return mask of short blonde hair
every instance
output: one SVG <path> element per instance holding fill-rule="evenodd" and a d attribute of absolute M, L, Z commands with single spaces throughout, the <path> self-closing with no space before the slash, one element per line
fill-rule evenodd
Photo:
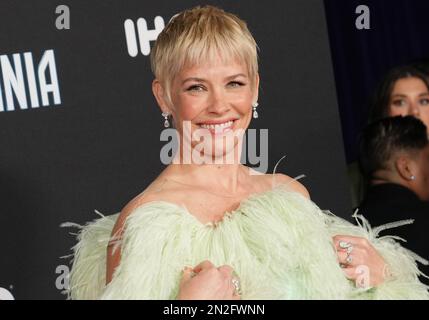
<path fill-rule="evenodd" d="M 205 62 L 212 62 L 219 57 L 225 62 L 236 60 L 245 64 L 252 84 L 254 86 L 258 68 L 257 45 L 245 22 L 233 14 L 212 6 L 199 6 L 181 12 L 173 17 L 164 29 L 159 35 L 151 52 L 151 65 L 153 74 L 160 82 L 166 92 L 167 100 L 171 102 L 170 90 L 172 81 L 184 66 L 192 66 L 199 65 Z"/>

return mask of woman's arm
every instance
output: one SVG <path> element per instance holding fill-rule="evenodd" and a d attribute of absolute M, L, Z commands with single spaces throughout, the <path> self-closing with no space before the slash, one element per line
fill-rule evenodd
<path fill-rule="evenodd" d="M 121 257 L 121 247 L 120 243 L 124 231 L 125 225 L 126 220 L 129 216 L 136 208 L 140 206 L 146 202 L 148 202 L 148 198 L 134 198 L 122 209 L 120 214 L 115 224 L 111 234 L 111 240 L 110 240 L 107 248 L 106 265 L 106 285 L 110 283 L 113 277 L 114 272 L 116 268 L 120 263 Z"/>
<path fill-rule="evenodd" d="M 123 213 L 121 213 L 114 227 L 111 235 L 111 239 L 108 244 L 107 250 L 106 263 L 106 285 L 110 283 L 112 279 L 114 271 L 120 262 L 121 254 L 121 249 L 120 244 L 116 244 L 116 241 L 120 241 L 120 237 L 116 238 L 115 235 L 123 229 L 124 223 L 124 219 L 120 219 Z"/>

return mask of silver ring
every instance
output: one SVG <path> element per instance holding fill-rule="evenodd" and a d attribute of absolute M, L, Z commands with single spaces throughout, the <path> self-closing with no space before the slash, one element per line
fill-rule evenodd
<path fill-rule="evenodd" d="M 345 249 L 352 247 L 352 244 L 350 242 L 344 241 L 340 241 L 339 244 L 340 248 Z"/>
<path fill-rule="evenodd" d="M 346 261 L 349 265 L 352 261 L 352 257 L 349 253 L 346 258 Z"/>
<path fill-rule="evenodd" d="M 240 282 L 237 278 L 232 278 L 232 282 L 235 288 L 235 294 L 237 295 L 241 295 L 241 291 Z"/>

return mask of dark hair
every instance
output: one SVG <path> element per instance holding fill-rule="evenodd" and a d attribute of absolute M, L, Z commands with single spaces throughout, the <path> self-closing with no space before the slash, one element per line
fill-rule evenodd
<path fill-rule="evenodd" d="M 379 84 L 372 98 L 370 107 L 369 122 L 371 122 L 383 118 L 388 117 L 389 106 L 392 92 L 396 82 L 401 79 L 413 77 L 421 79 L 429 90 L 429 75 L 423 71 L 423 67 L 415 65 L 409 65 L 401 66 L 393 68 L 384 76 L 382 80 Z"/>
<path fill-rule="evenodd" d="M 429 143 L 427 131 L 426 127 L 422 121 L 412 116 L 397 116 L 378 120 L 366 126 L 360 137 L 359 146 L 360 150 L 359 161 L 360 167 L 365 178 L 369 179 L 375 171 L 385 168 L 396 152 L 400 151 L 413 152 L 417 152 L 426 147 Z"/>

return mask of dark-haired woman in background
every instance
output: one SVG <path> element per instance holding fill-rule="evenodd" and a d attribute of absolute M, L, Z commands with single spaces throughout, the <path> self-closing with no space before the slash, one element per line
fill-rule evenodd
<path fill-rule="evenodd" d="M 423 69 L 412 66 L 401 66 L 392 69 L 385 77 L 373 98 L 370 114 L 370 122 L 386 117 L 391 117 L 400 115 L 405 116 L 409 115 L 420 119 L 429 129 L 429 75 L 424 73 Z"/>
<path fill-rule="evenodd" d="M 379 84 L 372 98 L 370 106 L 368 123 L 387 117 L 402 116 L 413 116 L 423 121 L 427 128 L 429 128 L 429 73 L 425 72 L 427 65 L 423 63 L 394 67 L 387 73 Z M 362 201 L 368 182 L 364 180 L 358 168 L 357 161 L 349 165 L 349 177 L 352 184 L 352 189 L 353 205 L 356 206 Z"/>
<path fill-rule="evenodd" d="M 365 198 L 360 207 L 360 213 L 367 217 L 373 226 L 381 225 L 391 221 L 396 221 L 408 219 L 416 219 L 415 223 L 394 231 L 408 242 L 403 245 L 425 258 L 429 258 L 429 143 L 426 126 L 419 120 L 411 116 L 398 116 L 379 120 L 367 126 L 361 135 L 360 148 L 360 163 L 362 171 L 369 182 L 369 184 Z M 424 273 L 429 274 L 428 266 L 421 268 Z M 421 278 L 423 282 L 429 283 L 428 279 Z"/>

